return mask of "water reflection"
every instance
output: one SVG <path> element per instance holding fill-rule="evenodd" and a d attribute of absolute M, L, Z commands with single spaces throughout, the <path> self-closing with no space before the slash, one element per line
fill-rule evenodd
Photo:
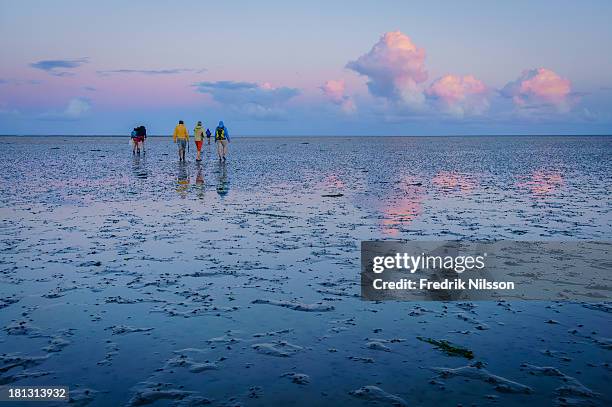
<path fill-rule="evenodd" d="M 146 160 L 143 155 L 142 159 L 140 155 L 135 155 L 134 157 L 133 155 L 132 171 L 135 177 L 141 179 L 146 179 L 148 176 L 148 171 L 146 167 Z"/>
<path fill-rule="evenodd" d="M 321 186 L 326 190 L 331 193 L 336 193 L 341 190 L 344 190 L 346 185 L 338 175 L 326 175 L 321 182 Z"/>
<path fill-rule="evenodd" d="M 397 189 L 384 201 L 385 205 L 382 210 L 383 219 L 382 222 L 382 232 L 386 235 L 394 237 L 398 236 L 402 228 L 405 227 L 423 212 L 423 202 L 425 194 L 425 189 L 417 178 L 410 176 L 404 176 L 397 184 Z"/>
<path fill-rule="evenodd" d="M 176 190 L 180 197 L 184 199 L 187 195 L 188 190 L 190 181 L 186 163 L 184 162 L 179 162 L 178 164 L 177 181 L 177 185 Z"/>
<path fill-rule="evenodd" d="M 204 195 L 204 184 L 203 167 L 201 163 L 202 162 L 197 162 L 196 165 L 196 176 L 195 183 L 196 193 L 198 197 L 198 198 L 203 199 Z"/>
<path fill-rule="evenodd" d="M 534 196 L 540 197 L 552 194 L 558 191 L 564 184 L 564 180 L 562 174 L 557 171 L 538 170 L 533 172 L 528 181 L 518 183 L 517 186 L 529 189 Z"/>
<path fill-rule="evenodd" d="M 440 171 L 432 180 L 432 184 L 444 192 L 448 192 L 458 190 L 461 194 L 466 194 L 472 191 L 475 186 L 475 181 L 470 176 L 453 171 Z"/>
<path fill-rule="evenodd" d="M 218 171 L 217 189 L 216 187 L 217 192 L 220 196 L 224 196 L 228 194 L 229 190 L 229 183 L 227 171 L 227 167 L 226 162 L 219 161 L 217 165 L 218 165 Z"/>

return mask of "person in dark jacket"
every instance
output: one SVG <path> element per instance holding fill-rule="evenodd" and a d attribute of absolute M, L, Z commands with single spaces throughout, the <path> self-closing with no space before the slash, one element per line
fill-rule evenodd
<path fill-rule="evenodd" d="M 144 147 L 144 144 L 147 137 L 146 130 L 145 126 L 140 126 L 139 129 L 139 151 L 142 146 L 143 154 L 147 152 L 146 151 Z"/>

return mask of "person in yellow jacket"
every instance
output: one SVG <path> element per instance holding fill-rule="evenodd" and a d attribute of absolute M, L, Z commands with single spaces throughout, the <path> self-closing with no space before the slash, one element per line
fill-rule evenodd
<path fill-rule="evenodd" d="M 179 161 L 185 161 L 185 151 L 189 141 L 189 134 L 182 120 L 180 120 L 178 125 L 174 128 L 173 139 L 175 143 L 178 143 L 178 147 Z"/>

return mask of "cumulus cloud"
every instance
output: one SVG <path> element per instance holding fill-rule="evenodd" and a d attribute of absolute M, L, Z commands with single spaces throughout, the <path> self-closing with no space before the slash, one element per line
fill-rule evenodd
<path fill-rule="evenodd" d="M 55 120 L 59 121 L 66 120 L 66 121 L 77 120 L 81 118 L 87 114 L 92 108 L 92 104 L 90 100 L 86 98 L 78 97 L 70 100 L 64 110 L 60 112 L 49 112 L 41 115 L 39 119 L 46 120 Z"/>
<path fill-rule="evenodd" d="M 424 100 L 424 96 L 420 84 L 426 81 L 428 76 L 424 66 L 425 50 L 416 46 L 409 37 L 399 31 L 385 33 L 369 52 L 361 56 L 357 60 L 349 62 L 346 67 L 368 78 L 367 86 L 372 95 L 382 97 L 394 102 L 404 102 L 414 107 L 421 105 Z"/>
<path fill-rule="evenodd" d="M 510 82 L 502 89 L 501 94 L 512 99 L 515 105 L 521 108 L 553 107 L 560 112 L 567 112 L 570 108 L 572 103 L 571 82 L 550 69 L 544 68 L 536 68 L 538 69 L 525 70 L 517 80 Z"/>
<path fill-rule="evenodd" d="M 347 63 L 346 68 L 366 77 L 368 89 L 371 95 L 384 98 L 392 104 L 379 107 L 387 113 L 393 113 L 400 117 L 413 116 L 417 112 L 431 114 L 442 112 L 460 118 L 468 116 L 481 115 L 488 111 L 492 102 L 495 106 L 493 96 L 498 95 L 512 99 L 521 114 L 542 113 L 543 111 L 568 112 L 582 95 L 572 91 L 571 82 L 549 69 L 541 68 L 524 71 L 518 79 L 509 83 L 497 93 L 492 92 L 483 82 L 471 75 L 463 76 L 448 74 L 437 79 L 428 86 L 424 85 L 429 76 L 425 67 L 425 50 L 415 45 L 411 38 L 399 31 L 384 33 L 370 51 L 355 60 Z M 345 95 L 343 85 L 337 81 L 328 81 L 321 89 L 330 100 L 337 104 L 343 103 Z"/>
<path fill-rule="evenodd" d="M 89 62 L 89 58 L 85 57 L 71 60 L 43 60 L 30 64 L 30 67 L 42 70 L 52 75 L 57 76 L 73 76 L 74 73 L 66 70 L 77 68 L 82 65 Z"/>
<path fill-rule="evenodd" d="M 261 84 L 250 82 L 222 81 L 215 82 L 200 82 L 193 85 L 199 93 L 203 93 L 210 94 L 215 101 L 238 110 L 247 115 L 256 119 L 269 120 L 276 120 L 281 119 L 284 113 L 283 105 L 291 99 L 300 93 L 298 89 L 286 87 L 274 87 L 268 83 Z"/>
<path fill-rule="evenodd" d="M 345 94 L 345 82 L 342 80 L 328 80 L 320 88 L 326 97 L 333 103 L 340 106 L 342 110 L 346 113 L 351 113 L 355 111 L 356 107 L 354 102 L 351 97 Z"/>
<path fill-rule="evenodd" d="M 190 72 L 201 73 L 205 72 L 206 69 L 177 68 L 176 68 L 170 69 L 127 69 L 105 70 L 100 70 L 96 72 L 102 76 L 107 76 L 115 74 L 131 74 L 154 75 L 172 75 Z"/>
<path fill-rule="evenodd" d="M 482 82 L 471 75 L 461 76 L 448 74 L 435 80 L 425 91 L 426 96 L 436 105 L 445 112 L 458 117 L 463 117 L 466 115 L 478 115 L 482 114 L 489 108 L 488 93 L 488 87 Z"/>

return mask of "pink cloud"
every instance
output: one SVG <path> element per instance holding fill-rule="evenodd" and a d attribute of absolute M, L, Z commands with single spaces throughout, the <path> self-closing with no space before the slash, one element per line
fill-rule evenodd
<path fill-rule="evenodd" d="M 517 80 L 509 83 L 502 89 L 502 94 L 511 98 L 516 105 L 520 107 L 531 107 L 544 105 L 553 107 L 560 111 L 568 111 L 571 106 L 571 82 L 567 79 L 560 76 L 552 70 L 545 68 L 539 68 L 537 69 L 525 70 Z"/>
<path fill-rule="evenodd" d="M 434 81 L 425 92 L 427 96 L 440 106 L 445 111 L 456 116 L 462 117 L 467 114 L 472 114 L 476 115 L 484 113 L 489 108 L 488 93 L 488 87 L 482 82 L 471 75 L 463 76 L 448 74 Z"/>
<path fill-rule="evenodd" d="M 344 80 L 327 80 L 324 85 L 320 87 L 326 97 L 335 104 L 339 105 L 345 113 L 351 113 L 355 111 L 356 107 L 352 98 L 345 94 L 345 84 Z"/>
<path fill-rule="evenodd" d="M 383 97 L 395 102 L 402 101 L 414 106 L 422 104 L 424 100 L 423 92 L 418 85 L 427 80 L 428 75 L 424 65 L 425 55 L 425 50 L 416 46 L 409 37 L 399 31 L 385 33 L 369 52 L 361 56 L 357 60 L 349 62 L 346 67 L 368 78 L 367 86 L 372 95 Z"/>
<path fill-rule="evenodd" d="M 345 84 L 344 80 L 329 80 L 320 88 L 323 92 L 329 99 L 335 103 L 341 103 L 345 96 Z"/>

